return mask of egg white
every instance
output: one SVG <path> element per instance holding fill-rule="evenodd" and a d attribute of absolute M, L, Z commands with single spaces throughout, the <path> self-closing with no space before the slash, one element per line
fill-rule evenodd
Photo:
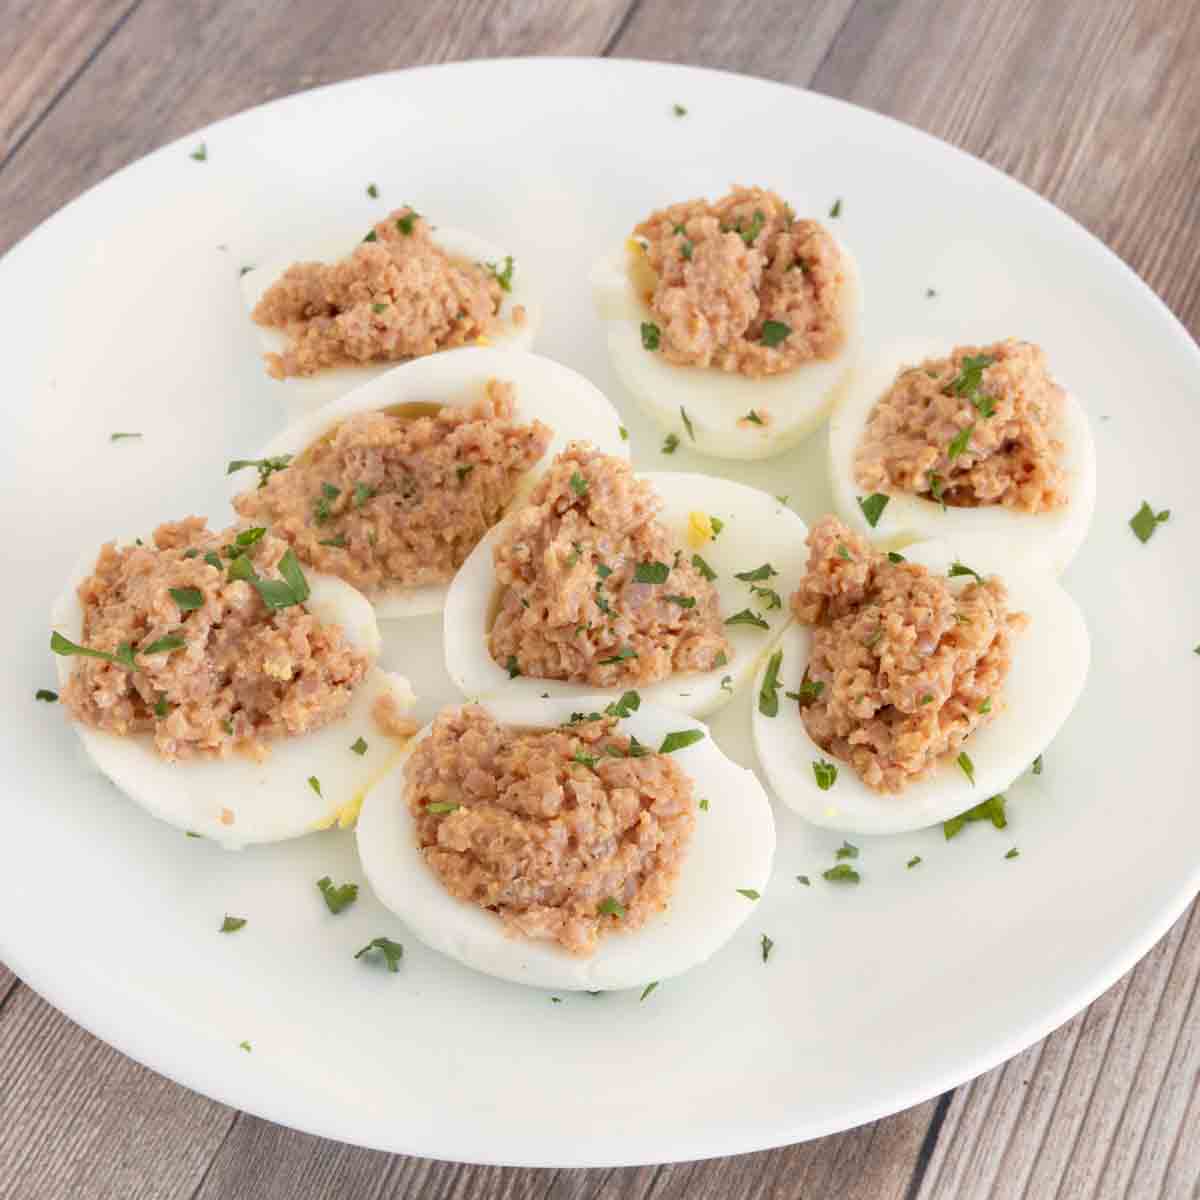
<path fill-rule="evenodd" d="M 663 430 L 676 432 L 699 452 L 718 458 L 750 460 L 777 455 L 799 442 L 823 420 L 844 388 L 859 351 L 862 298 L 860 277 L 853 255 L 839 241 L 846 281 L 842 294 L 841 317 L 847 332 L 844 346 L 833 359 L 810 362 L 784 374 L 755 379 L 717 369 L 670 364 L 660 353 L 646 351 L 642 344 L 641 324 L 654 318 L 629 273 L 630 251 L 626 247 L 596 263 L 590 281 L 598 313 L 606 325 L 610 358 L 617 375 L 649 415 Z M 762 427 L 742 419 L 752 410 L 769 415 Z M 686 410 L 695 438 L 685 428 L 681 410 Z"/>
<path fill-rule="evenodd" d="M 557 945 L 509 936 L 498 916 L 450 895 L 417 849 L 415 825 L 406 801 L 403 767 L 413 747 L 430 732 L 429 725 L 413 739 L 399 764 L 366 795 L 358 825 L 357 844 L 365 875 L 376 895 L 423 943 L 483 973 L 527 985 L 558 990 L 610 990 L 641 986 L 677 975 L 708 959 L 722 947 L 753 912 L 755 902 L 737 893 L 739 889 L 767 890 L 775 846 L 774 820 L 766 793 L 752 771 L 739 767 L 723 754 L 703 725 L 666 708 L 643 702 L 638 711 L 622 721 L 620 729 L 656 749 L 668 732 L 692 728 L 706 730 L 705 739 L 674 753 L 675 763 L 693 779 L 696 802 L 706 797 L 710 808 L 696 812 L 696 824 L 669 907 L 629 934 L 609 933 L 590 957 L 573 956 Z M 567 722 L 574 711 L 595 711 L 610 701 L 605 693 L 593 693 L 542 700 L 509 688 L 482 703 L 499 722 L 522 727 L 549 727 Z"/>
<path fill-rule="evenodd" d="M 893 492 L 874 529 L 868 524 L 857 501 L 867 491 L 855 482 L 854 459 L 875 403 L 886 393 L 903 367 L 916 365 L 929 358 L 946 356 L 952 347 L 943 341 L 913 338 L 892 343 L 859 367 L 829 421 L 830 475 L 837 511 L 845 523 L 885 546 L 900 546 L 909 541 L 966 536 L 987 541 L 993 548 L 992 561 L 1022 563 L 1062 572 L 1087 536 L 1096 501 L 1096 460 L 1093 438 L 1085 410 L 1074 395 L 1066 393 L 1062 435 L 1069 501 L 1061 510 L 1032 514 L 998 506 L 942 508 L 937 502 L 906 492 Z"/>
<path fill-rule="evenodd" d="M 974 763 L 974 786 L 951 756 L 943 760 L 933 773 L 897 794 L 879 794 L 866 787 L 849 764 L 833 759 L 809 737 L 795 702 L 783 694 L 799 688 L 811 651 L 811 630 L 796 622 L 779 641 L 783 654 L 777 717 L 765 717 L 756 704 L 752 724 L 755 747 L 762 768 L 777 799 L 811 823 L 844 833 L 883 834 L 907 832 L 945 821 L 1009 787 L 1048 746 L 1070 714 L 1084 687 L 1090 660 L 1090 638 L 1079 607 L 1051 574 L 1043 569 L 1015 571 L 986 557 L 988 547 L 970 537 L 951 541 L 924 542 L 905 549 L 905 557 L 943 576 L 955 558 L 984 575 L 999 574 L 1009 590 L 1009 610 L 1028 613 L 1030 624 L 1011 639 L 1012 665 L 1001 695 L 993 700 L 997 715 L 967 738 L 962 747 Z M 817 787 L 811 763 L 821 757 L 838 767 L 837 780 L 827 792 Z M 969 576 L 947 580 L 956 592 L 972 581 Z M 756 680 L 756 690 L 762 687 L 765 667 Z"/>
<path fill-rule="evenodd" d="M 349 256 L 361 240 L 364 231 L 355 229 L 325 236 L 295 248 L 285 256 L 255 266 L 241 277 L 242 296 L 249 315 L 265 293 L 295 262 L 317 261 L 330 264 Z M 522 262 L 515 257 L 511 291 L 502 293 L 496 332 L 488 336 L 488 344 L 513 349 L 531 349 L 543 314 L 537 290 Z M 280 381 L 267 376 L 270 382 L 284 389 L 279 393 L 300 412 L 310 411 L 371 380 L 398 364 L 394 363 L 370 363 L 329 368 L 310 376 L 290 377 Z M 482 263 L 504 264 L 506 253 L 485 240 L 461 230 L 438 227 L 431 231 L 431 240 L 453 258 Z M 283 353 L 289 343 L 285 331 L 254 324 L 264 352 Z M 512 313 L 516 306 L 525 307 L 525 319 L 520 326 L 513 324 Z"/>
<path fill-rule="evenodd" d="M 805 523 L 772 495 L 723 478 L 683 473 L 652 472 L 642 475 L 665 503 L 657 517 L 689 560 L 697 552 L 719 576 L 714 582 L 724 619 L 748 607 L 762 615 L 770 627 L 766 630 L 744 625 L 723 627 L 733 652 L 728 663 L 709 672 L 678 674 L 638 689 L 645 700 L 694 716 L 706 716 L 718 710 L 752 677 L 759 661 L 767 654 L 790 619 L 784 582 L 802 574 L 807 556 Z M 493 600 L 497 592 L 492 551 L 503 526 L 501 522 L 474 549 L 451 585 L 444 613 L 444 638 L 447 672 L 466 697 L 482 697 L 508 685 L 519 694 L 566 696 L 584 684 L 522 676 L 510 682 L 507 671 L 492 659 L 487 644 Z M 760 584 L 781 592 L 782 607 L 767 611 L 750 592 L 751 584 L 733 578 L 736 572 L 751 571 L 768 561 L 780 574 Z M 720 517 L 726 525 L 718 537 L 697 548 L 687 540 L 688 516 L 693 510 Z M 610 701 L 626 688 L 618 687 L 604 691 Z"/>
<path fill-rule="evenodd" d="M 429 355 L 395 367 L 287 427 L 252 457 L 263 458 L 285 454 L 298 455 L 351 415 L 412 403 L 434 403 L 441 406 L 466 408 L 480 399 L 489 380 L 494 378 L 516 386 L 516 418 L 524 423 L 539 419 L 554 431 L 546 453 L 520 480 L 510 508 L 518 507 L 556 455 L 572 440 L 587 440 L 606 454 L 628 459 L 628 442 L 620 437 L 620 416 L 599 389 L 578 373 L 550 359 L 520 350 L 470 347 L 448 354 Z M 396 586 L 372 598 L 379 619 L 390 620 L 436 612 L 444 606 L 449 584 L 431 584 L 413 587 Z M 248 467 L 232 476 L 233 496 L 256 486 L 256 473 Z"/>
<path fill-rule="evenodd" d="M 151 733 L 121 736 L 72 722 L 87 754 L 116 787 L 153 816 L 183 830 L 208 838 L 229 849 L 292 838 L 335 824 L 349 825 L 366 790 L 393 762 L 405 743 L 384 734 L 373 719 L 372 706 L 381 695 L 390 694 L 402 712 L 411 708 L 416 699 L 406 679 L 371 665 L 342 717 L 314 731 L 298 736 L 272 739 L 270 755 L 260 763 L 239 752 L 226 759 L 166 760 L 156 752 Z M 310 572 L 306 574 L 311 594 L 304 606 L 324 623 L 339 623 L 348 642 L 376 660 L 382 641 L 370 602 L 342 580 Z M 52 608 L 52 629 L 77 643 L 82 643 L 83 610 L 75 589 L 92 572 L 97 556 L 93 553 L 80 560 L 69 583 Z M 73 657 L 54 656 L 60 687 L 65 687 L 77 660 Z M 368 743 L 362 756 L 350 748 L 360 736 Z M 320 796 L 307 782 L 313 775 L 320 781 Z"/>

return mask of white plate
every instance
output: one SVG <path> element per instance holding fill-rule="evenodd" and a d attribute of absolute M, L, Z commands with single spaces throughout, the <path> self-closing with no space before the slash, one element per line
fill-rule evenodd
<path fill-rule="evenodd" d="M 674 66 L 572 59 L 465 64 L 399 73 L 326 88 L 251 111 L 164 148 L 71 204 L 0 262 L 0 310 L 10 341 L 0 517 L 5 564 L 0 880 L 0 957 L 73 1018 L 149 1066 L 236 1107 L 306 1130 L 393 1151 L 478 1161 L 567 1165 L 635 1163 L 734 1153 L 826 1134 L 913 1104 L 996 1064 L 1060 1024 L 1125 972 L 1182 911 L 1200 883 L 1200 748 L 1193 726 L 1200 703 L 1200 598 L 1193 523 L 1200 508 L 1196 347 L 1160 303 L 1111 253 L 1030 191 L 923 134 L 841 103 L 774 84 Z M 366 222 L 402 202 L 513 249 L 547 289 L 539 349 L 590 376 L 622 408 L 640 467 L 714 471 L 783 494 L 809 522 L 829 506 L 822 433 L 769 464 L 705 463 L 682 449 L 672 458 L 612 376 L 586 281 L 589 265 L 649 210 L 680 197 L 721 194 L 733 180 L 777 187 L 801 214 L 823 215 L 842 196 L 839 228 L 864 272 L 867 347 L 920 325 L 931 337 L 970 318 L 981 344 L 1010 334 L 1043 342 L 1060 381 L 1082 399 L 1095 425 L 1101 487 L 1092 534 L 1064 579 L 1087 615 L 1096 652 L 1086 696 L 1046 756 L 1045 773 L 1011 789 L 1007 831 L 973 823 L 950 844 L 936 831 L 861 842 L 859 887 L 823 882 L 839 840 L 778 806 L 777 874 L 751 920 L 714 960 L 639 1001 L 637 992 L 564 998 L 480 977 L 422 947 L 368 895 L 339 917 L 325 911 L 315 879 L 362 879 L 346 832 L 231 854 L 153 822 L 84 766 L 60 712 L 32 698 L 56 677 L 46 647 L 49 606 L 81 548 L 189 511 L 225 517 L 224 463 L 266 442 L 284 423 L 241 305 L 237 272 L 292 235 L 298 240 L 349 211 Z M 456 695 L 442 668 L 437 617 L 406 623 L 383 660 L 412 678 L 422 720 Z M 712 726 L 727 754 L 750 766 L 748 690 Z M 378 934 L 406 943 L 398 975 L 350 957 Z M 1142 546 L 1125 523 L 1144 498 L 1174 515 Z M 237 935 L 216 934 L 225 912 L 249 918 Z M 764 931 L 776 944 L 765 966 L 758 945 Z M 117 429 L 145 437 L 110 444 Z M 203 138 L 207 162 L 188 157 Z"/>

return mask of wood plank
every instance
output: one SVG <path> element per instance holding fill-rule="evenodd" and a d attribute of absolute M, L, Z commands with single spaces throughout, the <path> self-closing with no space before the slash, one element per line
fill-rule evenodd
<path fill-rule="evenodd" d="M 234 1111 L 191 1092 L 138 1065 L 83 1031 L 26 987 L 17 986 L 0 1014 L 0 1194 L 15 1200 L 43 1200 L 54 1195 L 80 1200 L 187 1198 L 195 1191 L 235 1117 Z"/>
<path fill-rule="evenodd" d="M 8 0 L 0 27 L 0 165 L 4 162 L 50 108 L 136 4 L 137 0 L 54 0 Z"/>
<path fill-rule="evenodd" d="M 336 5 L 278 0 L 196 0 L 184 5 L 171 0 L 143 0 L 79 81 L 53 109 L 19 153 L 0 170 L 0 253 L 81 191 L 159 145 L 204 124 L 290 92 L 359 75 L 401 67 L 467 57 L 533 54 L 598 54 L 613 37 L 633 0 L 592 0 L 587 4 L 560 5 L 553 0 L 513 0 L 484 6 L 468 0 L 449 0 L 435 5 L 419 0 L 380 4 L 373 0 L 342 0 Z"/>

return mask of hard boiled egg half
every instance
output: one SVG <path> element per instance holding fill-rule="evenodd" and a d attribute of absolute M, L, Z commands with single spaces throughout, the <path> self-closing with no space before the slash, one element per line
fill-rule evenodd
<path fill-rule="evenodd" d="M 742 614 L 742 621 L 722 626 L 733 651 L 728 663 L 709 672 L 672 675 L 655 683 L 636 686 L 646 700 L 692 716 L 705 716 L 721 708 L 752 675 L 790 620 L 785 594 L 779 591 L 780 581 L 797 577 L 805 569 L 807 528 L 801 518 L 768 493 L 726 479 L 687 473 L 652 472 L 641 475 L 664 502 L 657 518 L 687 558 L 697 552 L 712 571 L 724 621 Z M 499 524 L 480 542 L 458 572 L 447 597 L 444 618 L 444 641 L 447 672 L 466 697 L 485 697 L 504 687 L 532 697 L 568 695 L 586 685 L 531 676 L 513 679 L 489 654 L 488 638 L 501 590 L 494 574 L 493 549 L 503 527 Z M 621 686 L 605 690 L 606 704 L 626 690 Z M 757 576 L 739 580 L 739 574 Z"/>
<path fill-rule="evenodd" d="M 88 756 L 116 787 L 150 814 L 178 828 L 235 849 L 251 844 L 281 841 L 321 829 L 352 824 L 366 790 L 392 765 L 405 743 L 382 732 L 371 712 L 382 696 L 392 696 L 396 712 L 408 711 L 416 700 L 406 679 L 371 665 L 342 717 L 303 735 L 270 739 L 270 754 L 261 762 L 236 752 L 227 758 L 193 758 L 170 761 L 156 752 L 152 733 L 119 735 L 72 721 Z M 339 624 L 348 643 L 366 653 L 374 663 L 380 652 L 381 638 L 371 605 L 363 595 L 339 579 L 310 572 L 306 576 L 311 594 L 303 606 L 323 624 Z M 83 610 L 76 589 L 95 569 L 95 553 L 79 561 L 67 586 L 52 608 L 52 629 L 77 644 L 83 643 Z M 65 687 L 75 664 L 74 657 L 55 657 L 59 683 Z"/>
<path fill-rule="evenodd" d="M 240 278 L 248 319 L 265 293 L 294 263 L 318 261 L 329 265 L 349 256 L 364 237 L 361 228 L 344 226 L 340 232 L 332 233 L 289 247 L 286 254 L 257 265 Z M 503 292 L 495 333 L 489 335 L 488 344 L 516 349 L 531 349 L 543 314 L 537 291 L 521 261 L 514 258 L 509 291 Z M 300 412 L 312 410 L 371 380 L 397 365 L 394 361 L 329 367 L 310 376 L 294 376 L 281 381 L 271 380 L 283 389 L 281 395 Z M 469 263 L 505 265 L 507 256 L 501 248 L 467 231 L 435 226 L 430 238 L 453 259 Z M 265 353 L 282 353 L 289 343 L 286 331 L 252 323 Z M 523 308 L 523 320 L 514 322 L 514 309 Z"/>
<path fill-rule="evenodd" d="M 737 766 L 720 751 L 704 727 L 667 708 L 643 702 L 638 710 L 621 721 L 619 729 L 651 747 L 659 747 L 668 733 L 690 728 L 703 731 L 703 739 L 673 753 L 674 762 L 692 779 L 697 808 L 695 825 L 669 906 L 636 931 L 606 933 L 591 956 L 574 956 L 556 945 L 511 936 L 496 915 L 450 894 L 422 857 L 405 793 L 404 763 L 429 726 L 416 736 L 399 764 L 367 794 L 358 823 L 357 844 L 365 874 L 376 895 L 422 942 L 474 969 L 510 981 L 556 990 L 608 990 L 641 986 L 679 974 L 708 959 L 728 941 L 754 910 L 754 894 L 766 891 L 776 842 L 770 803 L 752 771 Z M 482 703 L 499 723 L 526 729 L 568 724 L 573 712 L 598 710 L 610 702 L 609 695 L 592 693 L 543 700 L 519 690 L 509 690 Z"/>
<path fill-rule="evenodd" d="M 720 458 L 751 460 L 777 455 L 799 442 L 824 419 L 845 387 L 859 350 L 862 297 L 857 265 L 851 252 L 838 241 L 846 281 L 841 294 L 841 320 L 847 336 L 840 352 L 832 359 L 811 361 L 785 373 L 756 379 L 714 368 L 674 364 L 643 346 L 642 323 L 654 320 L 643 294 L 654 287 L 639 244 L 630 238 L 625 247 L 596 263 L 590 279 L 598 313 L 606 326 L 609 357 L 618 376 L 647 413 L 663 430 L 676 433 L 701 453 Z"/>
<path fill-rule="evenodd" d="M 541 460 L 523 477 L 510 507 L 519 505 L 552 459 L 572 439 L 586 439 L 610 455 L 628 458 L 628 443 L 620 435 L 620 417 L 602 393 L 583 376 L 554 361 L 521 350 L 473 347 L 416 359 L 386 371 L 286 428 L 254 456 L 257 460 L 287 455 L 302 461 L 306 450 L 330 437 L 338 425 L 348 417 L 371 410 L 418 417 L 445 407 L 467 408 L 482 397 L 490 379 L 514 384 L 518 422 L 541 421 L 553 430 L 553 439 Z M 387 620 L 438 612 L 447 600 L 447 583 L 416 586 L 396 585 L 372 598 L 378 618 Z M 254 487 L 254 471 L 234 472 L 232 487 L 234 495 Z"/>
<path fill-rule="evenodd" d="M 902 370 L 949 354 L 953 343 L 913 338 L 893 342 L 860 366 L 829 421 L 830 476 L 838 515 L 852 528 L 890 548 L 923 539 L 968 537 L 989 543 L 994 561 L 1024 562 L 1061 573 L 1076 553 L 1089 530 L 1096 499 L 1096 457 L 1089 421 L 1079 400 L 1068 391 L 1065 396 L 1063 427 L 1059 435 L 1065 449 L 1060 460 L 1067 474 L 1068 504 L 1052 511 L 1030 513 L 998 505 L 945 508 L 925 496 L 897 491 L 889 493 L 888 502 L 872 525 L 859 502 L 865 490 L 855 480 L 855 459 L 874 406 L 886 394 Z"/>
<path fill-rule="evenodd" d="M 1079 608 L 1050 572 L 990 558 L 988 543 L 961 539 L 925 542 L 905 548 L 905 558 L 945 577 L 953 562 L 964 563 L 986 577 L 998 574 L 1008 589 L 1008 611 L 1025 613 L 1031 618 L 1025 629 L 1011 635 L 1011 667 L 1000 696 L 993 701 L 999 710 L 992 720 L 976 729 L 961 745 L 972 763 L 973 781 L 952 755 L 945 758 L 929 775 L 896 794 L 881 794 L 866 787 L 849 764 L 832 758 L 810 738 L 795 701 L 783 695 L 799 689 L 810 657 L 812 636 L 808 626 L 793 623 L 781 640 L 777 716 L 766 716 L 756 699 L 752 734 L 760 764 L 777 798 L 811 823 L 844 833 L 885 834 L 908 832 L 947 820 L 1002 792 L 1027 771 L 1056 735 L 1079 698 L 1089 669 L 1090 639 Z M 826 791 L 819 787 L 813 763 L 831 760 L 837 768 L 836 780 Z M 956 592 L 972 581 L 970 575 L 947 580 Z M 755 688 L 761 693 L 766 671 L 759 673 Z"/>

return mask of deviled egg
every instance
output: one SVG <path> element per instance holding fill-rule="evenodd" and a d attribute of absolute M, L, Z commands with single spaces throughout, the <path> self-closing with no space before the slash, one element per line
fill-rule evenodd
<path fill-rule="evenodd" d="M 243 518 L 268 526 L 292 546 L 303 565 L 342 578 L 368 595 L 383 620 L 440 611 L 450 579 L 490 527 L 527 496 L 553 455 L 574 438 L 586 438 L 616 457 L 628 455 L 617 413 L 595 386 L 567 367 L 523 351 L 466 348 L 453 354 L 431 356 L 396 368 L 288 427 L 251 460 L 236 460 L 228 468 L 235 477 L 233 505 Z"/>
<path fill-rule="evenodd" d="M 1007 560 L 1000 565 L 985 556 L 990 546 L 967 538 L 920 543 L 885 554 L 830 516 L 813 527 L 809 567 L 791 601 L 799 622 L 789 628 L 760 676 L 752 730 L 759 761 L 778 799 L 814 824 L 849 833 L 884 834 L 914 830 L 949 819 L 1002 792 L 1032 765 L 1068 717 L 1085 685 L 1091 646 L 1080 610 L 1050 572 Z"/>
<path fill-rule="evenodd" d="M 801 440 L 824 418 L 844 386 L 857 353 L 861 302 L 859 278 L 853 255 L 817 221 L 796 218 L 787 202 L 765 189 L 735 187 L 731 194 L 711 204 L 703 199 L 673 204 L 637 224 L 621 250 L 597 264 L 591 276 L 595 302 L 607 329 L 610 358 L 620 379 L 661 428 L 685 434 L 699 452 L 721 458 L 757 459 L 780 453 Z"/>
<path fill-rule="evenodd" d="M 468 698 L 484 697 L 511 681 L 515 690 L 533 696 L 565 696 L 581 687 L 606 690 L 610 698 L 636 686 L 646 699 L 698 717 L 713 712 L 753 677 L 757 663 L 773 644 L 790 618 L 776 584 L 804 569 L 804 522 L 774 497 L 730 480 L 683 473 L 635 474 L 627 462 L 582 442 L 569 445 L 553 462 L 525 504 L 499 524 L 476 547 L 452 583 L 443 616 L 447 673 Z"/>
<path fill-rule="evenodd" d="M 1032 343 L 1009 340 L 985 346 L 957 346 L 916 339 L 892 344 L 858 373 L 830 420 L 830 472 L 837 510 L 845 522 L 889 547 L 915 540 L 967 536 L 989 544 L 995 561 L 1020 561 L 1062 572 L 1082 543 L 1089 528 L 1096 497 L 1095 450 L 1087 417 L 1080 402 L 1051 379 L 1043 351 Z"/>
<path fill-rule="evenodd" d="M 117 787 L 154 816 L 231 848 L 292 838 L 320 828 L 351 823 L 368 786 L 386 770 L 416 727 L 403 716 L 415 701 L 406 680 L 376 667 L 381 639 L 371 604 L 342 580 L 303 572 L 288 546 L 259 527 L 235 527 L 217 534 L 199 517 L 159 526 L 151 543 L 110 544 L 81 561 L 52 612 L 51 648 L 56 654 L 62 701 L 92 761 Z"/>
<path fill-rule="evenodd" d="M 478 705 L 445 710 L 415 738 L 399 767 L 370 789 L 356 830 L 360 857 L 372 890 L 425 944 L 485 974 L 529 985 L 564 990 L 638 988 L 675 975 L 707 959 L 728 941 L 751 913 L 770 876 L 776 837 L 770 803 L 753 773 L 730 762 L 699 723 L 628 693 L 614 704 L 605 693 L 544 700 L 509 690 Z"/>
<path fill-rule="evenodd" d="M 363 238 L 360 231 L 342 230 L 305 245 L 289 247 L 289 257 L 260 264 L 242 275 L 242 290 L 247 309 L 260 334 L 268 374 L 285 384 L 284 397 L 304 410 L 320 406 L 400 362 L 467 345 L 501 345 L 528 350 L 532 345 L 542 312 L 524 271 L 511 255 L 470 233 L 431 225 L 408 206 L 378 221 Z"/>

